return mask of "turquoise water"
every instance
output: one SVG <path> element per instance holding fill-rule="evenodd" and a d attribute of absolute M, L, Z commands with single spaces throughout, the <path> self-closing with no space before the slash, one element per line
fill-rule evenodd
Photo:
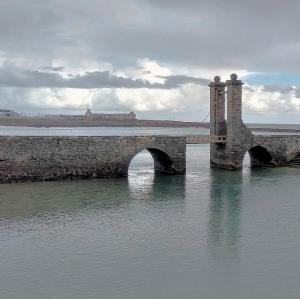
<path fill-rule="evenodd" d="M 120 127 L 64 127 L 39 128 L 29 127 L 0 126 L 0 136 L 4 135 L 15 136 L 116 136 L 149 135 L 169 135 L 176 136 L 199 135 L 209 135 L 209 130 L 201 127 L 183 127 L 179 128 L 161 127 L 130 127 L 126 128 Z M 273 132 L 253 131 L 253 134 L 258 135 L 295 135 L 300 134 L 300 125 L 269 125 L 255 124 L 257 125 L 250 124 L 249 128 L 261 127 L 286 129 L 299 130 L 299 132 Z"/>
<path fill-rule="evenodd" d="M 204 128 L 194 127 L 183 128 L 153 127 L 130 127 L 126 128 L 120 127 L 72 127 L 74 128 L 66 127 L 36 128 L 30 127 L 22 127 L 4 126 L 0 126 L 0 135 L 21 136 L 116 136 L 149 135 L 163 135 L 182 136 L 189 135 L 202 135 L 209 134 L 209 130 Z"/>
<path fill-rule="evenodd" d="M 300 204 L 299 187 L 300 169 L 285 168 L 252 170 L 246 165 L 242 173 L 209 169 L 209 147 L 205 145 L 192 145 L 187 147 L 187 174 L 176 176 L 154 176 L 153 163 L 147 152 L 140 153 L 132 162 L 128 179 L 105 179 L 86 181 L 9 184 L 0 186 L 0 299 L 23 298 L 76 298 L 128 298 L 132 299 L 169 298 L 250 298 L 300 298 Z"/>

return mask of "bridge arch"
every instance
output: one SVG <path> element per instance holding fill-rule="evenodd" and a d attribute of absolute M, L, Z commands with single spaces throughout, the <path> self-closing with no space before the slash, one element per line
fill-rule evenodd
<path fill-rule="evenodd" d="M 172 174 L 176 174 L 177 172 L 175 165 L 174 167 L 174 162 L 171 158 L 167 151 L 156 146 L 150 146 L 148 147 L 142 148 L 135 152 L 129 159 L 127 167 L 127 173 L 128 171 L 131 163 L 134 158 L 140 153 L 146 150 L 149 152 L 152 157 L 154 166 L 154 172 L 157 174 L 166 174 L 164 175 Z"/>
<path fill-rule="evenodd" d="M 256 145 L 254 146 L 249 148 L 247 152 L 249 153 L 251 167 L 272 167 L 276 166 L 272 155 L 270 151 L 265 147 L 261 145 Z"/>

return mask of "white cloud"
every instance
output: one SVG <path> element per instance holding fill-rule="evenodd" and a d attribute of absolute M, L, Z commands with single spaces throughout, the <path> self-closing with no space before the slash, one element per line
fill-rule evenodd
<path fill-rule="evenodd" d="M 144 58 L 142 59 L 138 59 L 137 61 L 137 65 L 132 71 L 133 76 L 137 78 L 142 78 L 142 79 L 150 81 L 152 83 L 164 83 L 164 79 L 160 78 L 162 76 L 171 76 L 172 74 L 171 70 L 167 67 L 160 65 L 157 61 L 151 60 L 148 58 Z"/>
<path fill-rule="evenodd" d="M 107 79 L 122 76 L 129 80 L 124 87 L 129 86 L 130 80 L 135 79 L 149 80 L 149 86 L 157 84 L 162 88 L 115 88 L 109 87 L 109 81 L 101 88 L 90 88 L 88 84 L 88 89 L 78 88 L 50 88 L 30 88 L 30 82 L 39 82 L 39 72 L 33 77 L 28 78 L 28 88 L 12 87 L 0 87 L 0 108 L 10 108 L 19 111 L 35 112 L 58 111 L 66 113 L 82 113 L 88 104 L 94 111 L 125 111 L 167 113 L 172 113 L 176 116 L 180 115 L 181 119 L 199 121 L 207 114 L 209 107 L 209 89 L 206 85 L 205 80 L 197 77 L 212 78 L 215 74 L 221 75 L 224 82 L 233 70 L 219 69 L 201 69 L 196 66 L 190 70 L 184 66 L 169 66 L 147 58 L 137 60 L 135 65 L 130 68 L 115 70 L 112 64 L 104 62 L 100 63 L 87 60 L 80 62 L 76 65 L 68 64 L 63 60 L 55 60 L 48 66 L 50 78 L 46 72 L 47 67 L 42 71 L 46 74 L 45 83 L 57 80 L 51 76 L 56 74 L 51 68 L 64 67 L 58 71 L 67 82 L 69 71 L 73 71 L 73 77 L 79 75 L 87 79 L 85 70 L 96 71 L 109 69 L 112 73 Z M 266 119 L 268 115 L 274 114 L 284 117 L 283 113 L 300 113 L 299 89 L 295 87 L 282 88 L 266 86 L 258 86 L 245 84 L 243 92 L 243 103 L 244 119 L 252 119 L 262 120 L 262 113 Z M 25 59 L 16 60 L 16 64 L 12 65 L 6 60 L 2 63 L 2 67 L 12 70 L 19 80 L 32 73 L 24 69 L 25 66 L 35 68 L 39 67 L 41 62 L 36 62 Z M 251 73 L 245 70 L 237 70 L 241 79 Z M 96 81 L 92 79 L 93 85 L 98 85 L 101 76 Z M 117 86 L 123 85 L 122 80 Z M 187 75 L 193 74 L 196 78 Z"/>
<path fill-rule="evenodd" d="M 283 113 L 300 112 L 300 100 L 297 96 L 297 87 L 291 87 L 284 90 L 273 88 L 270 90 L 264 86 L 255 86 L 245 85 L 244 92 L 244 112 L 269 113 L 275 112 L 279 113 Z"/>
<path fill-rule="evenodd" d="M 40 89 L 30 89 L 28 96 L 28 103 L 32 105 L 37 108 L 39 107 L 53 109 L 69 108 L 76 109 L 81 108 L 89 104 L 93 96 L 94 92 L 93 90 L 77 89 L 72 89 L 68 88 L 62 89 L 57 89 L 44 88 Z"/>
<path fill-rule="evenodd" d="M 139 111 L 161 111 L 178 112 L 189 111 L 194 109 L 198 110 L 200 106 L 201 107 L 208 107 L 208 88 L 202 86 L 191 84 L 186 84 L 180 88 L 168 90 L 136 89 L 137 90 L 121 89 L 117 89 L 116 94 L 120 103 L 129 107 L 134 110 Z"/>

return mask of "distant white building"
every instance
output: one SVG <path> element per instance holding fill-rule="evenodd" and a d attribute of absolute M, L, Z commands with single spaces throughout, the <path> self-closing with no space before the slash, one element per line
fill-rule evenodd
<path fill-rule="evenodd" d="M 113 114 L 101 113 L 92 113 L 92 111 L 88 108 L 85 114 L 85 118 L 89 120 L 136 120 L 136 115 L 135 113 L 131 111 L 130 113 L 117 113 Z"/>
<path fill-rule="evenodd" d="M 9 116 L 19 116 L 21 115 L 16 112 L 12 110 L 2 109 L 0 109 L 0 117 Z"/>

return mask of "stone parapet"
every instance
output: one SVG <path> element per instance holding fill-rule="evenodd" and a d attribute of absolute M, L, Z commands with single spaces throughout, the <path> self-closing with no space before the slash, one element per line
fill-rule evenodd
<path fill-rule="evenodd" d="M 156 173 L 169 174 L 180 174 L 185 173 L 186 165 L 186 142 L 185 137 L 159 136 L 114 136 L 92 137 L 10 137 L 2 136 L 0 139 L 0 182 L 39 181 L 74 179 L 79 178 L 83 179 L 107 177 L 122 177 L 127 176 L 130 162 L 136 154 L 145 149 L 151 153 L 154 161 L 154 166 Z"/>

